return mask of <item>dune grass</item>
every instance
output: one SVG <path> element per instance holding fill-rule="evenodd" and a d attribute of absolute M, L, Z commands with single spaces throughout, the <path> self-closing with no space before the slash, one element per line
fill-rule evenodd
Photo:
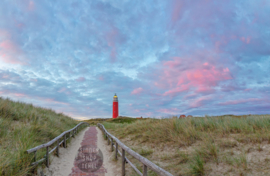
<path fill-rule="evenodd" d="M 33 159 L 34 154 L 25 154 L 26 150 L 47 142 L 59 135 L 63 132 L 72 128 L 79 123 L 79 122 L 61 113 L 57 113 L 52 110 L 39 107 L 35 107 L 31 104 L 28 104 L 20 102 L 15 102 L 8 99 L 0 98 L 0 175 L 9 176 L 13 175 L 16 176 L 29 175 L 32 168 L 29 166 Z M 45 154 L 45 150 L 42 149 L 37 152 L 37 159 L 41 159 Z"/>
<path fill-rule="evenodd" d="M 144 119 L 138 119 L 129 117 L 121 116 L 122 117 L 114 118 L 100 118 L 85 120 L 83 121 L 89 123 L 91 125 L 97 125 L 97 123 L 99 123 L 108 122 L 121 124 L 126 123 L 132 123 L 138 120 L 146 120 Z"/>
<path fill-rule="evenodd" d="M 175 118 L 161 119 L 147 119 L 143 121 L 138 120 L 132 123 L 119 123 L 102 122 L 106 129 L 121 140 L 126 144 L 140 154 L 143 148 L 147 148 L 152 151 L 144 156 L 153 162 L 161 165 L 164 169 L 169 171 L 174 175 L 214 175 L 217 168 L 221 167 L 224 169 L 219 169 L 221 175 L 239 175 L 247 173 L 256 174 L 265 171 L 270 174 L 270 169 L 266 161 L 269 161 L 270 147 L 270 115 L 260 115 L 242 116 L 224 115 L 226 116 L 206 117 L 197 117 L 177 119 Z M 254 167 L 248 167 L 251 162 Z"/>

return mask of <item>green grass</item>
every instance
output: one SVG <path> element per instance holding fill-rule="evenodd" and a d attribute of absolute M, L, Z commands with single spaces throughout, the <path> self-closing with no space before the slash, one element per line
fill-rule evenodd
<path fill-rule="evenodd" d="M 129 124 L 137 121 L 138 120 L 146 120 L 142 118 L 143 119 L 139 119 L 128 117 L 121 117 L 123 116 L 116 118 L 112 119 L 114 118 L 100 118 L 85 120 L 85 122 L 89 123 L 91 125 L 96 125 L 98 123 L 102 123 L 107 122 L 121 124 L 127 123 Z"/>
<path fill-rule="evenodd" d="M 144 148 L 140 149 L 139 154 L 145 157 L 145 156 L 150 155 L 154 152 L 153 151 L 152 149 L 142 149 Z"/>
<path fill-rule="evenodd" d="M 107 121 L 102 123 L 106 129 L 128 146 L 135 149 L 139 153 L 145 153 L 145 157 L 152 161 L 158 161 L 164 169 L 169 171 L 174 175 L 207 175 L 212 172 L 212 168 L 225 167 L 228 171 L 232 170 L 235 175 L 250 172 L 249 163 L 247 159 L 247 153 L 238 151 L 251 149 L 250 152 L 260 152 L 262 160 L 266 163 L 269 159 L 265 157 L 269 154 L 261 147 L 270 144 L 270 115 L 246 115 L 242 116 L 224 115 L 225 116 L 201 117 L 156 119 L 135 120 L 130 123 L 122 123 L 120 119 L 118 124 Z M 263 170 L 253 172 L 259 172 L 264 170 L 268 165 L 261 167 L 261 163 L 255 159 L 251 162 Z M 141 151 L 146 149 L 151 149 L 151 152 Z M 134 159 L 132 162 L 136 162 Z"/>
<path fill-rule="evenodd" d="M 200 155 L 196 155 L 190 164 L 190 170 L 191 168 L 190 174 L 198 176 L 202 176 L 205 175 L 204 162 L 201 156 Z"/>
<path fill-rule="evenodd" d="M 61 113 L 57 113 L 52 110 L 39 107 L 35 107 L 31 104 L 28 104 L 20 102 L 15 102 L 8 99 L 0 98 L 0 175 L 8 176 L 12 175 L 16 176 L 29 175 L 31 168 L 29 166 L 33 158 L 33 154 L 25 154 L 26 150 L 47 142 L 59 135 L 64 131 L 68 130 L 72 128 L 79 123 L 79 122 Z M 41 159 L 45 154 L 45 149 L 42 149 L 37 152 L 37 159 Z"/>
<path fill-rule="evenodd" d="M 126 123 L 116 124 L 118 123 L 112 124 L 107 122 L 103 123 L 106 128 L 120 129 L 117 131 L 126 131 L 123 135 L 130 134 L 141 134 L 143 138 L 152 143 L 166 142 L 170 142 L 177 143 L 180 145 L 190 145 L 197 141 L 197 140 L 201 140 L 210 133 L 213 133 L 214 136 L 221 135 L 225 136 L 231 134 L 242 134 L 238 140 L 242 142 L 246 140 L 250 142 L 255 142 L 270 141 L 270 116 L 262 116 L 242 118 L 237 118 L 229 116 L 227 117 L 208 117 L 204 118 L 198 117 L 179 119 L 164 119 L 160 120 L 154 119 L 138 120 L 133 123 L 128 124 Z"/>

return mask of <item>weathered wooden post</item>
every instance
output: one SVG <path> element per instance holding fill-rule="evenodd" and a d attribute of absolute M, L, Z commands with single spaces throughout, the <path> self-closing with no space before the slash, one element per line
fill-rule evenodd
<path fill-rule="evenodd" d="M 115 158 L 117 161 L 118 149 L 118 144 L 115 140 L 116 145 L 115 154 Z"/>
<path fill-rule="evenodd" d="M 76 130 L 72 130 L 72 136 L 74 139 L 74 131 Z"/>
<path fill-rule="evenodd" d="M 66 142 L 66 133 L 64 136 L 64 148 L 66 148 L 67 147 Z"/>
<path fill-rule="evenodd" d="M 125 176 L 125 151 L 126 150 L 122 149 L 122 176 Z"/>
<path fill-rule="evenodd" d="M 143 176 L 147 176 L 147 166 L 145 165 L 143 165 Z"/>
<path fill-rule="evenodd" d="M 49 169 L 49 146 L 47 146 L 46 149 L 46 165 Z"/>
<path fill-rule="evenodd" d="M 113 138 L 111 138 L 111 152 L 113 152 Z"/>
<path fill-rule="evenodd" d="M 35 151 L 34 154 L 34 162 L 36 162 L 36 152 L 38 151 Z"/>
<path fill-rule="evenodd" d="M 108 135 L 108 146 L 110 144 L 110 140 Z"/>
<path fill-rule="evenodd" d="M 59 138 L 57 141 L 57 146 L 56 153 L 59 158 Z"/>

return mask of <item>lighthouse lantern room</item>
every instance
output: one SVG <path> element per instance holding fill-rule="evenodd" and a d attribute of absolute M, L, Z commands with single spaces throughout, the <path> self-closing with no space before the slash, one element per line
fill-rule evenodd
<path fill-rule="evenodd" d="M 113 110 L 112 114 L 112 118 L 117 118 L 119 114 L 117 113 L 119 113 L 118 110 L 119 110 L 118 107 L 118 98 L 116 94 L 115 94 L 113 98 L 113 103 L 112 112 Z"/>

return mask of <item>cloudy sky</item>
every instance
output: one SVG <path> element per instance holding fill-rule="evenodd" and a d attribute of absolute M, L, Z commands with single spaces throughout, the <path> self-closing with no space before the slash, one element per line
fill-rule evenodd
<path fill-rule="evenodd" d="M 198 115 L 245 114 L 266 114 L 270 112 L 270 0 L 264 0 L 153 0 L 46 0 L 0 0 L 0 96 L 14 100 L 21 101 L 48 108 L 67 114 L 77 119 L 85 119 L 98 117 L 110 118 L 112 113 L 112 103 L 114 92 L 119 96 L 120 114 L 135 117 L 139 116 L 162 117 L 184 114 Z"/>

